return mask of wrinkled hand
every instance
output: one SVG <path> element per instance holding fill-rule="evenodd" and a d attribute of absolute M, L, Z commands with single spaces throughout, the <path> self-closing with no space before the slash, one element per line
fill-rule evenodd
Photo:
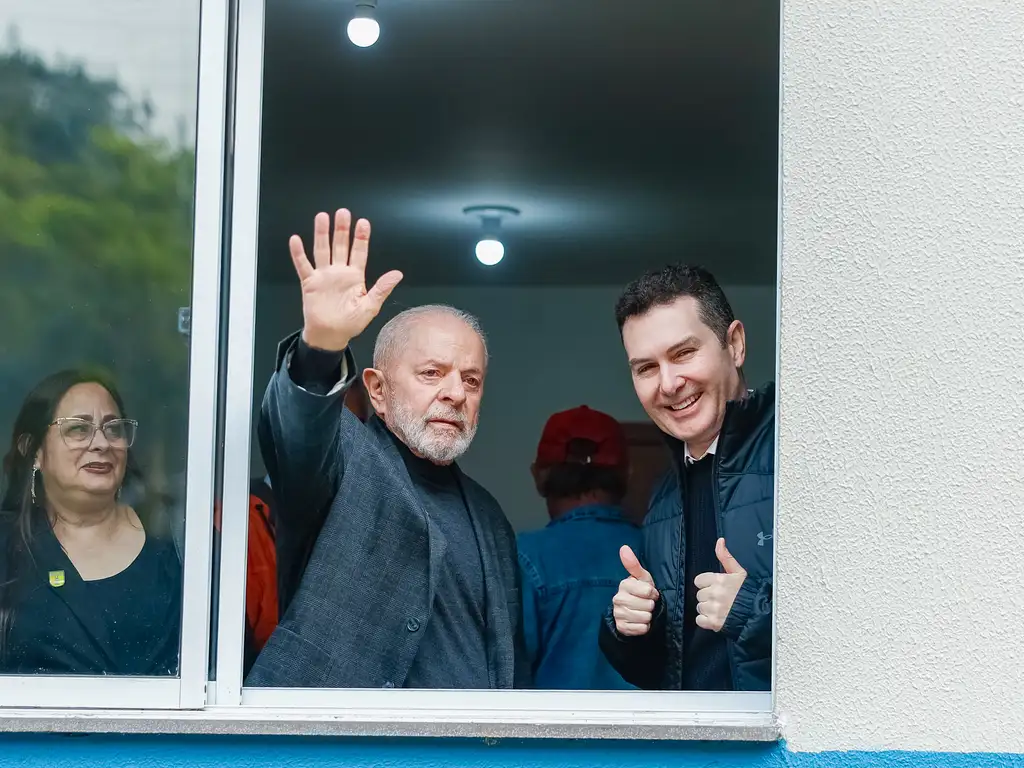
<path fill-rule="evenodd" d="M 345 349 L 351 340 L 360 334 L 378 314 L 384 302 L 403 277 L 402 272 L 392 271 L 385 274 L 367 292 L 365 278 L 371 224 L 363 218 L 356 223 L 353 242 L 350 247 L 351 214 L 346 208 L 336 211 L 332 246 L 330 239 L 330 216 L 322 211 L 315 218 L 312 265 L 306 254 L 300 237 L 294 234 L 288 241 L 294 266 L 301 283 L 304 323 L 302 338 L 310 347 L 337 352 Z"/>
<path fill-rule="evenodd" d="M 617 631 L 624 636 L 642 636 L 650 630 L 656 601 L 660 597 L 650 573 L 643 568 L 638 559 L 629 546 L 623 546 L 620 550 L 620 558 L 623 565 L 630 575 L 620 583 L 618 591 L 613 598 L 613 614 Z"/>
<path fill-rule="evenodd" d="M 721 537 L 717 542 L 715 552 L 725 572 L 721 573 L 704 573 L 697 576 L 694 581 L 698 591 L 696 596 L 698 601 L 696 623 L 698 627 L 717 632 L 722 630 L 738 592 L 748 574 L 729 552 L 725 545 L 725 540 Z"/>

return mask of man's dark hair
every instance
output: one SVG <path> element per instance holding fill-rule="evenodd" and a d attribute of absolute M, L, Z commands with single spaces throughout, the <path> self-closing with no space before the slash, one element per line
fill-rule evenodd
<path fill-rule="evenodd" d="M 674 264 L 646 273 L 626 286 L 616 303 L 615 312 L 620 335 L 626 320 L 643 315 L 655 307 L 669 304 L 682 297 L 692 297 L 697 301 L 700 320 L 713 331 L 723 346 L 727 343 L 728 330 L 735 316 L 725 294 L 711 273 L 702 267 Z"/>
<path fill-rule="evenodd" d="M 569 442 L 566 462 L 544 467 L 539 489 L 543 497 L 550 499 L 573 499 L 597 492 L 606 492 L 617 505 L 625 496 L 627 491 L 627 476 L 624 467 L 615 467 L 585 463 L 585 457 L 596 455 L 597 447 L 593 441 L 582 439 L 574 439 Z"/>

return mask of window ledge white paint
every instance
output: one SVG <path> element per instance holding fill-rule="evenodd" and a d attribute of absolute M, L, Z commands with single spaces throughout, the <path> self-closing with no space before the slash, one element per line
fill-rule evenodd
<path fill-rule="evenodd" d="M 534 710 L 444 710 L 427 713 L 404 709 L 384 710 L 241 707 L 234 706 L 185 711 L 109 710 L 56 710 L 28 709 L 0 711 L 0 731 L 13 732 L 292 735 L 398 737 L 527 738 L 576 739 L 756 741 L 775 741 L 781 736 L 774 716 L 767 712 L 670 713 L 635 711 L 590 711 L 538 712 Z"/>

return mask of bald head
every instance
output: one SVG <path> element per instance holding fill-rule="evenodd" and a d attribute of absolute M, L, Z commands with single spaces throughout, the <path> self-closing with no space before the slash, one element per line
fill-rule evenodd
<path fill-rule="evenodd" d="M 485 365 L 487 361 L 487 351 L 486 340 L 479 322 L 476 317 L 466 312 L 447 305 L 435 304 L 415 307 L 404 310 L 385 324 L 377 336 L 373 353 L 373 367 L 380 370 L 386 370 L 389 365 L 406 348 L 414 331 L 428 328 L 433 323 L 449 324 L 453 321 L 464 324 L 479 337 L 484 349 Z"/>

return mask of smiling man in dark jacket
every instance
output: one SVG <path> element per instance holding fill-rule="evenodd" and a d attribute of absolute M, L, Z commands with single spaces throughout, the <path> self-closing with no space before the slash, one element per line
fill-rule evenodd
<path fill-rule="evenodd" d="M 742 370 L 746 349 L 745 331 L 713 276 L 703 268 L 670 266 L 644 275 L 626 288 L 616 305 L 616 315 L 637 395 L 652 420 L 666 435 L 675 464 L 653 495 L 644 527 L 640 554 L 623 545 L 620 555 L 626 574 L 601 627 L 599 642 L 607 658 L 626 680 L 642 688 L 674 690 L 771 690 L 771 669 L 775 398 L 774 383 L 755 391 L 747 389 Z"/>

